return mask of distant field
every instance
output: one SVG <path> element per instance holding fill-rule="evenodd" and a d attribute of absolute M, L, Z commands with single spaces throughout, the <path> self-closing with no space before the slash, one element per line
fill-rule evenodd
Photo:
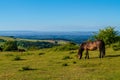
<path fill-rule="evenodd" d="M 43 40 L 30 39 L 25 39 L 19 38 L 15 38 L 12 36 L 0 36 L 0 40 L 1 39 L 8 41 L 11 40 L 9 41 L 13 40 L 11 41 L 15 40 L 20 41 L 29 41 L 34 42 L 38 41 L 45 42 L 49 42 L 53 43 L 55 40 Z M 57 41 L 61 44 L 62 43 L 64 44 L 69 41 L 61 40 L 56 40 Z"/>
<path fill-rule="evenodd" d="M 107 48 L 106 53 L 106 57 L 102 59 L 99 59 L 98 56 L 98 51 L 94 51 L 90 52 L 90 59 L 86 59 L 85 61 L 84 57 L 80 60 L 79 60 L 76 58 L 77 50 L 69 51 L 56 51 L 52 48 L 48 49 L 43 49 L 35 51 L 31 51 L 20 53 L 22 52 L 0 52 L 0 80 L 120 80 L 120 51 L 114 51 L 110 48 Z"/>

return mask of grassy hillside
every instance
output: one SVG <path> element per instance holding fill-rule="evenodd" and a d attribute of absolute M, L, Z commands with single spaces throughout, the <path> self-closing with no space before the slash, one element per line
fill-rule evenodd
<path fill-rule="evenodd" d="M 48 49 L 43 49 L 35 51 L 22 52 L 0 52 L 0 80 L 120 80 L 120 51 L 114 51 L 110 48 L 107 48 L 106 53 L 106 57 L 102 59 L 99 59 L 98 56 L 98 51 L 91 51 L 90 54 L 90 59 L 86 59 L 86 61 L 83 57 L 80 61 L 77 57 L 76 59 L 77 50 L 70 50 L 64 51 L 58 50 L 56 51 L 52 48 Z"/>

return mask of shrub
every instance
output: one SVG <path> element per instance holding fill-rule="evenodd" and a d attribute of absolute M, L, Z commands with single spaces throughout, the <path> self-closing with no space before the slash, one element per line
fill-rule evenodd
<path fill-rule="evenodd" d="M 115 51 L 120 50 L 120 45 L 112 45 L 113 50 Z"/>
<path fill-rule="evenodd" d="M 18 50 L 17 43 L 16 41 L 9 41 L 5 42 L 5 44 L 3 45 L 4 49 L 2 50 L 7 51 L 14 51 Z"/>
<path fill-rule="evenodd" d="M 98 39 L 100 39 L 104 41 L 106 43 L 104 44 L 110 45 L 111 44 L 119 41 L 119 35 L 118 31 L 115 31 L 115 28 L 110 26 L 104 29 L 100 29 L 99 32 L 94 34 L 93 38 Z"/>

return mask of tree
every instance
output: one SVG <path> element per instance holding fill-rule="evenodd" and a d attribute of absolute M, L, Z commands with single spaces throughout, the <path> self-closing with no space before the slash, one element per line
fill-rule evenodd
<path fill-rule="evenodd" d="M 100 29 L 98 33 L 94 33 L 94 37 L 93 35 L 94 39 L 100 39 L 104 41 L 105 43 L 105 44 L 109 45 L 118 41 L 119 41 L 119 37 L 118 39 L 119 35 L 118 31 L 115 31 L 115 28 L 110 26 L 109 26 L 104 29 Z"/>

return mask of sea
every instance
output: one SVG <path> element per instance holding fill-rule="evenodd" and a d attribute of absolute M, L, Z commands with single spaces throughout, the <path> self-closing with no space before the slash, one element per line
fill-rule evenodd
<path fill-rule="evenodd" d="M 0 36 L 11 36 L 15 38 L 31 39 L 42 40 L 65 40 L 74 42 L 79 44 L 80 43 L 81 43 L 91 38 L 94 34 L 93 35 L 94 31 L 78 31 L 64 32 L 56 32 L 58 31 L 54 32 L 56 31 L 52 32 L 48 32 L 36 31 L 0 31 Z"/>

